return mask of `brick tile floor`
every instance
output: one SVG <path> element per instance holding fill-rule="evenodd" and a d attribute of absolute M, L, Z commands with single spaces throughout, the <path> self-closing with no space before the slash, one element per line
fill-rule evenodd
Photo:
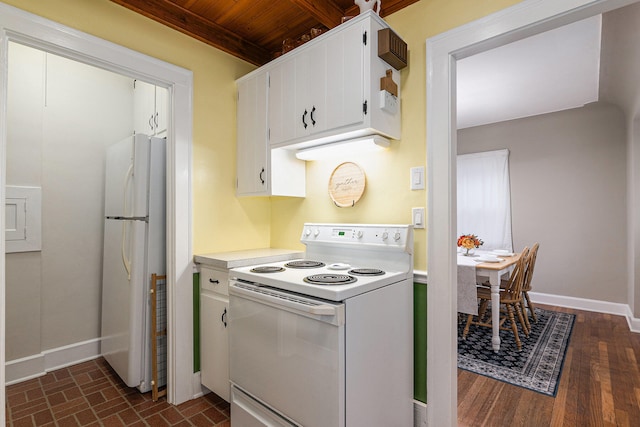
<path fill-rule="evenodd" d="M 103 358 L 101 358 L 51 372 L 44 376 L 9 386 L 6 390 L 7 427 L 56 426 L 64 427 L 71 426 L 205 426 L 230 427 L 230 413 L 229 404 L 213 393 L 177 406 L 167 404 L 165 396 L 153 403 L 150 393 L 141 394 L 137 389 L 127 387 L 114 372 Z"/>

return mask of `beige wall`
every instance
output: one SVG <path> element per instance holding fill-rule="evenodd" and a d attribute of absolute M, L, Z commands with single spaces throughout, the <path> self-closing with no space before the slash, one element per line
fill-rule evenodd
<path fill-rule="evenodd" d="M 560 112 L 465 129 L 458 131 L 458 154 L 506 148 L 510 151 L 509 161 L 512 201 L 512 226 L 515 250 L 540 242 L 540 246 L 533 283 L 534 290 L 538 292 L 620 303 L 627 303 L 626 268 L 626 166 L 625 125 L 622 110 L 610 104 L 596 103 L 585 107 Z"/>
<path fill-rule="evenodd" d="M 603 15 L 603 30 L 600 98 L 621 106 L 625 114 L 627 133 L 627 190 L 629 209 L 627 219 L 628 239 L 628 275 L 627 298 L 635 318 L 640 317 L 640 255 L 640 195 L 640 79 L 640 45 L 637 41 L 640 37 L 640 3 L 635 4 Z"/>

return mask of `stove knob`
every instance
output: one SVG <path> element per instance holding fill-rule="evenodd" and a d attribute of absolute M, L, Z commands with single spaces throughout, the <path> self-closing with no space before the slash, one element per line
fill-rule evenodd
<path fill-rule="evenodd" d="M 358 232 L 357 230 L 357 238 L 360 239 L 363 237 L 363 233 L 360 229 Z"/>
<path fill-rule="evenodd" d="M 311 234 L 311 230 L 308 228 L 304 230 L 306 231 L 304 232 L 305 236 L 310 236 Z"/>
<path fill-rule="evenodd" d="M 315 229 L 313 235 L 314 233 L 314 237 L 317 237 L 320 233 L 319 229 Z"/>
<path fill-rule="evenodd" d="M 395 241 L 399 241 L 401 239 L 401 235 L 400 232 L 396 232 L 394 235 L 394 239 Z"/>
<path fill-rule="evenodd" d="M 388 232 L 384 231 L 386 232 L 383 232 L 382 236 L 382 240 L 387 240 L 388 238 Z"/>

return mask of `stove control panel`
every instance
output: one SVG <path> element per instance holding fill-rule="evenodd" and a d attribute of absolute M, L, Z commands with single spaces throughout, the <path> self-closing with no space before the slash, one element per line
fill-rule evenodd
<path fill-rule="evenodd" d="M 342 244 L 340 243 L 393 247 L 404 247 L 408 244 L 412 245 L 412 225 L 383 225 L 361 224 L 329 224 L 307 223 L 304 226 L 301 238 L 301 242 L 307 244 L 319 243 L 330 244 Z"/>

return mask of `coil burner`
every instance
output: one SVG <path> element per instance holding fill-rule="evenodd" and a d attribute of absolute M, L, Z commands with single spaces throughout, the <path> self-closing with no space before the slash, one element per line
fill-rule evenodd
<path fill-rule="evenodd" d="M 256 273 L 274 273 L 278 272 L 285 271 L 285 268 L 276 266 L 259 266 L 251 269 L 250 271 Z"/>
<path fill-rule="evenodd" d="M 355 283 L 357 280 L 357 278 L 349 275 L 339 274 L 318 274 L 305 277 L 303 280 L 307 283 L 318 285 L 343 285 Z"/>
<path fill-rule="evenodd" d="M 307 260 L 300 260 L 296 261 L 286 262 L 285 267 L 297 269 L 316 268 L 322 267 L 325 266 L 325 263 L 319 261 Z"/>
<path fill-rule="evenodd" d="M 379 269 L 369 268 L 360 268 L 356 269 L 353 269 L 348 272 L 350 274 L 362 276 L 375 276 L 384 275 L 385 271 Z"/>

